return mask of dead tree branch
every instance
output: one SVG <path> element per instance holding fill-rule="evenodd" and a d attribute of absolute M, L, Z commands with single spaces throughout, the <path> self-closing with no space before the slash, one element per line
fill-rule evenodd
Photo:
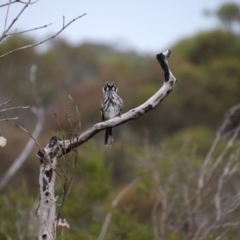
<path fill-rule="evenodd" d="M 31 68 L 30 73 L 30 80 L 32 87 L 32 91 L 35 102 L 37 107 L 32 107 L 32 111 L 35 115 L 37 120 L 38 120 L 34 130 L 32 134 L 26 130 L 17 125 L 16 126 L 20 128 L 29 134 L 31 138 L 29 140 L 22 152 L 15 160 L 10 167 L 4 174 L 0 180 L 0 190 L 2 190 L 16 173 L 25 161 L 30 153 L 36 142 L 42 130 L 44 123 L 45 112 L 42 106 L 37 90 L 36 91 L 35 78 L 36 67 L 34 64 Z M 11 108 L 0 110 L 0 112 L 7 110 L 10 110 L 22 108 L 27 108 L 25 107 L 14 107 L 12 108 Z M 3 104 L 2 105 L 9 103 L 7 102 Z"/>
<path fill-rule="evenodd" d="M 71 151 L 82 144 L 86 142 L 98 133 L 108 127 L 115 127 L 131 120 L 135 120 L 152 110 L 172 91 L 176 82 L 176 79 L 169 69 L 167 59 L 170 55 L 171 52 L 168 50 L 157 55 L 157 59 L 164 72 L 164 76 L 165 80 L 163 86 L 151 97 L 143 104 L 118 117 L 116 117 L 105 122 L 101 122 L 96 124 L 72 139 L 62 140 L 55 136 L 53 136 L 45 148 L 39 150 L 37 154 L 40 159 L 41 164 L 40 169 L 39 186 L 40 184 L 40 203 L 38 211 L 38 215 L 40 224 L 39 240 L 49 239 L 47 240 L 54 240 L 56 236 L 56 226 L 57 222 L 56 207 L 56 200 L 54 192 L 54 188 L 56 176 L 57 158 Z"/>
<path fill-rule="evenodd" d="M 240 123 L 239 116 L 240 104 L 230 109 L 216 135 L 216 138 L 205 159 L 197 163 L 194 151 L 189 152 L 185 146 L 176 152 L 168 150 L 164 151 L 164 145 L 159 152 L 159 146 L 156 148 L 147 148 L 136 155 L 140 163 L 145 165 L 149 172 L 149 178 L 151 182 L 155 200 L 152 209 L 152 218 L 154 235 L 156 239 L 167 239 L 171 236 L 192 240 L 206 239 L 210 238 L 215 239 L 228 239 L 232 236 L 232 230 L 235 233 L 239 231 L 240 225 L 238 214 L 240 207 L 240 184 L 239 177 L 240 165 L 239 160 L 240 152 L 239 145 Z M 164 225 L 164 229 L 160 228 Z"/>
<path fill-rule="evenodd" d="M 65 154 L 69 152 L 73 149 L 81 145 L 90 139 L 98 133 L 103 130 L 109 127 L 115 127 L 123 124 L 131 120 L 135 120 L 139 118 L 151 110 L 152 110 L 172 91 L 176 82 L 176 79 L 171 72 L 168 66 L 167 59 L 171 52 L 168 50 L 156 56 L 164 72 L 165 80 L 163 86 L 150 98 L 146 102 L 139 106 L 118 117 L 113 118 L 107 121 L 98 123 L 94 125 L 88 129 L 78 136 L 72 139 L 63 141 L 54 137 L 56 144 L 51 150 L 50 152 L 54 152 L 58 158 Z M 49 153 L 49 147 L 48 145 L 43 149 L 41 149 L 38 153 L 39 158 L 46 157 L 45 150 Z"/>
<path fill-rule="evenodd" d="M 16 1 L 9 1 L 8 3 L 2 4 L 1 3 L 0 8 L 3 7 L 7 7 L 7 10 L 5 18 L 4 30 L 3 31 L 1 35 L 0 33 L 0 44 L 4 41 L 9 37 L 16 35 L 22 34 L 28 32 L 30 32 L 44 28 L 46 28 L 52 24 L 52 23 L 37 27 L 17 32 L 16 30 L 12 31 L 12 29 L 14 25 L 27 8 L 30 5 L 34 4 L 38 2 L 38 0 L 34 1 L 30 0 L 26 1 L 26 2 L 18 0 L 14 0 Z M 14 52 L 25 49 L 37 46 L 46 42 L 56 37 L 70 25 L 75 21 L 80 18 L 86 15 L 86 13 L 85 13 L 73 19 L 66 24 L 65 23 L 65 17 L 63 17 L 63 25 L 61 29 L 53 35 L 52 36 L 38 42 L 24 46 L 11 50 L 8 52 L 1 55 L 0 54 L 0 58 L 2 58 Z M 15 3 L 19 3 L 23 5 L 22 9 L 19 12 L 15 18 L 8 24 L 9 12 L 11 5 Z"/>
<path fill-rule="evenodd" d="M 22 109 L 26 109 L 30 107 L 28 106 L 19 106 L 15 107 L 11 107 L 3 109 L 0 109 L 0 113 L 3 112 L 9 111 L 11 110 Z M 18 117 L 12 117 L 10 118 L 6 116 L 2 117 L 0 115 L 0 121 L 10 121 L 18 119 Z M 0 108 L 1 107 L 8 104 L 9 103 L 11 103 L 11 101 L 7 101 L 7 102 L 0 104 Z"/>
<path fill-rule="evenodd" d="M 14 49 L 4 54 L 0 55 L 0 58 L 2 58 L 14 52 L 21 50 L 26 49 L 40 45 L 50 40 L 55 38 L 70 25 L 75 21 L 80 18 L 86 15 L 86 13 L 84 13 L 84 14 L 77 17 L 73 19 L 65 25 L 65 23 L 63 26 L 59 31 L 50 37 L 47 38 L 43 40 L 36 43 L 27 45 L 16 49 Z"/>

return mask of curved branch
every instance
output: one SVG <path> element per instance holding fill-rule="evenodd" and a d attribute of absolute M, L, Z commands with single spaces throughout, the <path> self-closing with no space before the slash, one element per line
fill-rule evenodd
<path fill-rule="evenodd" d="M 63 140 L 65 141 L 59 139 L 55 136 L 50 140 L 51 144 L 51 149 L 49 149 L 49 144 L 43 149 L 39 150 L 38 154 L 37 154 L 40 159 L 47 157 L 46 154 L 48 153 L 54 154 L 57 158 L 69 152 L 73 149 L 81 145 L 86 142 L 99 132 L 109 127 L 115 127 L 119 125 L 123 124 L 131 120 L 135 120 L 139 118 L 151 110 L 152 110 L 166 97 L 171 93 L 177 80 L 172 73 L 169 68 L 167 60 L 171 53 L 170 50 L 157 54 L 157 59 L 164 72 L 164 76 L 165 80 L 163 86 L 151 97 L 147 101 L 141 105 L 135 108 L 130 110 L 126 113 L 118 117 L 113 118 L 107 121 L 98 123 L 94 125 L 76 137 L 68 140 Z"/>
<path fill-rule="evenodd" d="M 157 59 L 163 69 L 165 80 L 163 85 L 155 94 L 144 103 L 138 107 L 127 112 L 120 117 L 116 117 L 105 122 L 98 123 L 88 129 L 78 136 L 67 140 L 60 140 L 57 136 L 53 136 L 45 148 L 39 150 L 37 155 L 40 159 L 40 174 L 39 178 L 40 194 L 40 204 L 37 212 L 39 219 L 40 226 L 39 235 L 39 240 L 56 240 L 56 228 L 58 219 L 56 213 L 56 199 L 54 191 L 55 181 L 56 177 L 57 159 L 58 158 L 84 143 L 90 139 L 99 132 L 109 127 L 114 127 L 139 118 L 154 108 L 172 91 L 176 81 L 176 79 L 171 72 L 168 65 L 167 60 L 171 52 L 168 50 L 157 55 Z M 101 239 L 105 234 L 111 215 L 107 215 L 102 231 L 99 238 Z M 117 204 L 118 198 L 113 204 L 114 206 Z"/>

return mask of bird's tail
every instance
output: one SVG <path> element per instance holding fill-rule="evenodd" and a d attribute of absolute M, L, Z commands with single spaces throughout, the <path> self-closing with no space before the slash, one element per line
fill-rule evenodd
<path fill-rule="evenodd" d="M 105 145 L 111 146 L 113 142 L 113 135 L 112 128 L 107 128 L 105 132 Z"/>

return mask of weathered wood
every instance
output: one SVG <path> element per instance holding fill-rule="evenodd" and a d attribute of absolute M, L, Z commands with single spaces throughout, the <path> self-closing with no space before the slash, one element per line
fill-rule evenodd
<path fill-rule="evenodd" d="M 56 227 L 57 223 L 56 206 L 55 204 L 56 200 L 54 193 L 54 189 L 56 174 L 55 170 L 57 163 L 57 158 L 71 151 L 75 148 L 86 142 L 99 132 L 109 127 L 115 127 L 131 120 L 136 120 L 157 106 L 163 99 L 169 95 L 173 89 L 176 82 L 176 79 L 171 72 L 168 65 L 167 59 L 170 55 L 171 52 L 168 50 L 157 55 L 157 59 L 164 72 L 164 76 L 165 80 L 163 86 L 151 97 L 143 104 L 135 108 L 130 110 L 126 113 L 121 115 L 120 117 L 116 117 L 104 122 L 97 123 L 76 137 L 68 140 L 60 140 L 55 136 L 51 139 L 49 144 L 43 149 L 39 150 L 38 154 L 37 154 L 40 159 L 40 174 L 39 178 L 40 192 L 40 203 L 38 211 L 39 223 L 40 223 L 39 240 L 56 240 Z"/>

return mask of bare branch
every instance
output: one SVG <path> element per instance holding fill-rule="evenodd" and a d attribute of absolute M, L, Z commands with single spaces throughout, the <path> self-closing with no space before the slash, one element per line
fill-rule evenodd
<path fill-rule="evenodd" d="M 11 0 L 8 1 L 10 2 L 6 5 L 8 5 L 7 8 L 7 12 L 5 18 L 5 22 L 3 34 L 5 34 L 6 33 L 7 25 L 8 16 L 11 2 Z M 0 41 L 1 43 L 1 38 Z"/>
<path fill-rule="evenodd" d="M 13 124 L 14 126 L 18 128 L 27 133 L 36 144 L 39 148 L 40 146 L 40 145 L 37 140 L 36 135 L 38 136 L 40 133 L 39 128 L 41 131 L 41 128 L 37 126 L 39 125 L 37 124 L 36 126 L 33 134 L 32 134 L 27 130 L 19 125 L 18 125 L 14 123 Z M 43 112 L 41 108 L 41 111 L 39 111 L 38 118 L 40 118 L 41 120 Z M 41 121 L 37 122 L 39 123 Z"/>
<path fill-rule="evenodd" d="M 18 106 L 16 107 L 9 108 L 3 109 L 1 109 L 0 112 L 3 112 L 11 110 L 22 109 L 26 109 L 30 107 L 28 106 Z M 5 118 L 0 118 L 0 121 L 9 121 L 16 120 L 19 118 L 17 117 L 11 117 L 13 118 L 3 117 Z M 0 105 L 0 107 L 7 104 L 11 102 L 12 101 L 8 101 Z"/>
<path fill-rule="evenodd" d="M 81 128 L 81 123 L 79 110 L 77 106 L 71 96 L 70 94 L 69 97 L 72 103 L 75 108 L 78 118 L 78 128 L 80 129 L 76 129 L 79 131 L 80 134 Z"/>
<path fill-rule="evenodd" d="M 5 121 L 9 121 L 16 120 L 20 117 L 15 117 L 11 118 L 6 118 L 0 119 L 0 122 Z"/>
<path fill-rule="evenodd" d="M 16 49 L 14 49 L 0 56 L 0 58 L 2 58 L 14 52 L 21 50 L 26 49 L 37 46 L 46 42 L 50 40 L 50 39 L 54 39 L 56 37 L 64 30 L 75 21 L 80 18 L 86 15 L 86 13 L 84 13 L 84 14 L 77 17 L 73 19 L 64 26 L 55 34 L 50 37 L 36 43 L 27 45 Z"/>
<path fill-rule="evenodd" d="M 11 110 L 22 109 L 26 109 L 30 107 L 28 106 L 17 106 L 19 107 L 14 107 L 5 109 L 1 109 L 0 112 L 2 112 Z"/>
<path fill-rule="evenodd" d="M 216 134 L 216 136 L 212 145 L 204 160 L 200 173 L 198 181 L 198 186 L 196 194 L 197 193 L 199 205 L 201 200 L 200 197 L 200 193 L 203 187 L 210 178 L 211 177 L 214 170 L 219 164 L 228 150 L 232 145 L 238 134 L 240 130 L 240 125 L 235 129 L 228 132 L 224 134 L 223 133 L 231 121 L 231 118 L 236 111 L 240 109 L 240 104 L 237 104 L 229 109 L 225 116 L 225 118 L 222 124 L 218 130 Z M 217 159 L 212 166 L 210 166 L 212 161 L 212 155 L 217 146 L 220 141 L 226 137 L 231 136 L 232 134 L 232 136 L 223 150 Z M 206 169 L 209 169 L 210 167 L 211 171 L 206 171 Z M 206 172 L 208 172 L 207 180 L 206 177 Z"/>
<path fill-rule="evenodd" d="M 85 131 L 76 137 L 66 140 L 61 140 L 57 137 L 53 136 L 45 148 L 39 150 L 37 154 L 41 162 L 39 182 L 40 188 L 40 203 L 38 211 L 38 215 L 40 224 L 39 239 L 55 239 L 56 233 L 56 226 L 57 222 L 54 187 L 55 183 L 56 175 L 57 158 L 62 156 L 76 148 L 90 139 L 99 132 L 109 127 L 114 127 L 139 118 L 157 106 L 173 89 L 176 82 L 176 79 L 171 72 L 168 65 L 167 60 L 171 52 L 168 50 L 157 55 L 157 59 L 163 70 L 165 79 L 163 86 L 149 99 L 144 103 L 138 107 L 127 112 L 120 117 L 116 117 L 105 122 L 98 123 Z M 102 232 L 99 237 L 100 240 L 105 235 L 106 229 L 111 218 L 111 214 L 106 217 Z M 112 204 L 112 206 L 116 206 L 116 205 L 124 193 L 119 193 L 119 194 Z"/>
<path fill-rule="evenodd" d="M 6 27 L 8 15 L 8 11 L 7 12 L 5 24 L 5 28 L 3 34 L 3 35 L 0 39 L 0 43 L 4 37 L 6 37 L 7 32 L 11 29 L 14 24 L 18 19 L 24 11 L 28 6 L 31 1 L 32 0 L 29 0 L 28 3 L 25 4 L 25 5 L 19 13 L 16 18 L 14 18 L 12 22 L 8 27 L 7 29 Z M 9 6 L 10 6 L 9 4 L 8 9 L 9 11 Z"/>
<path fill-rule="evenodd" d="M 125 123 L 131 120 L 135 120 L 139 118 L 151 110 L 152 110 L 172 91 L 174 86 L 176 82 L 176 79 L 171 72 L 168 66 L 167 59 L 171 52 L 168 50 L 158 55 L 158 60 L 162 67 L 164 71 L 165 81 L 162 87 L 150 98 L 144 103 L 138 107 L 134 109 L 130 110 L 126 113 L 118 117 L 113 118 L 107 121 L 98 123 L 94 125 L 82 133 L 78 136 L 70 140 L 57 140 L 57 143 L 52 150 L 48 150 L 48 144 L 45 150 L 45 148 L 39 151 L 39 156 L 45 155 L 44 152 L 49 152 L 53 151 L 59 157 L 69 152 L 73 149 L 89 140 L 95 135 L 101 131 L 109 127 L 115 127 Z"/>
<path fill-rule="evenodd" d="M 27 130 L 20 126 L 16 124 L 13 124 L 31 136 L 29 140 L 19 157 L 17 157 L 10 167 L 4 174 L 0 180 L 0 190 L 2 190 L 16 173 L 25 161 L 30 153 L 35 143 L 39 148 L 40 146 L 37 140 L 42 130 L 44 122 L 45 112 L 43 108 L 41 106 L 41 101 L 36 90 L 35 81 L 35 75 L 36 67 L 34 64 L 31 68 L 30 73 L 30 81 L 32 86 L 32 90 L 33 96 L 38 106 L 38 108 L 32 108 L 34 109 L 33 113 L 35 114 L 38 121 L 32 134 Z M 14 107 L 16 108 L 3 109 L 5 110 L 9 110 L 21 108 L 27 108 L 25 107 Z M 11 102 L 9 101 L 4 104 Z M 1 109 L 0 112 L 2 111 Z"/>
<path fill-rule="evenodd" d="M 40 0 L 33 1 L 35 2 L 28 3 L 23 1 L 17 0 L 14 1 L 10 1 L 10 3 L 1 4 L 0 7 L 0 8 L 3 7 L 8 6 L 10 4 L 11 5 L 15 3 L 27 4 L 31 5 L 34 4 Z"/>
<path fill-rule="evenodd" d="M 11 0 L 9 0 L 8 6 L 7 8 L 7 12 L 5 18 L 5 23 L 3 32 L 1 37 L 0 38 L 0 43 L 1 43 L 9 37 L 11 35 L 8 35 L 8 31 L 11 29 L 14 24 L 18 19 L 24 11 L 28 6 L 31 1 L 31 0 L 28 1 L 28 3 L 25 3 L 23 8 L 21 10 L 16 17 L 17 18 L 14 18 L 10 25 L 7 28 L 7 23 L 8 19 L 9 11 L 11 3 Z"/>
<path fill-rule="evenodd" d="M 43 28 L 47 28 L 49 26 L 53 24 L 51 22 L 50 24 L 46 24 L 46 25 L 34 28 L 19 32 L 17 32 L 6 34 L 6 36 L 12 36 L 21 34 L 26 33 L 32 31 L 38 30 Z"/>
<path fill-rule="evenodd" d="M 8 101 L 4 103 L 0 104 L 0 107 L 2 107 L 2 106 L 12 102 L 10 99 L 9 101 Z"/>

